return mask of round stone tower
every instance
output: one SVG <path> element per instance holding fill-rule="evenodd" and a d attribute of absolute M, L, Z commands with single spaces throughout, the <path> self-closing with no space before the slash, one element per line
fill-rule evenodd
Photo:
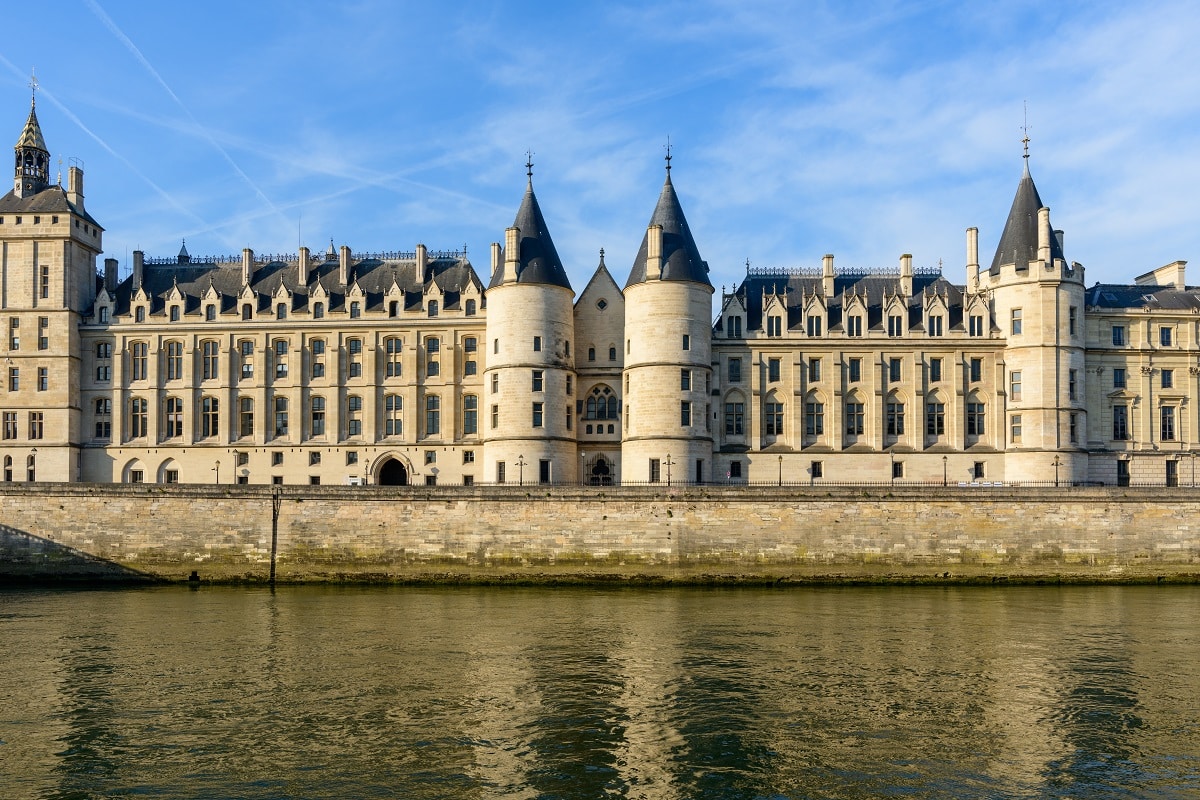
<path fill-rule="evenodd" d="M 622 385 L 623 401 L 622 482 L 699 483 L 712 480 L 713 443 L 709 394 L 711 383 L 711 299 L 714 289 L 708 277 L 708 266 L 699 254 L 671 180 L 668 155 L 666 181 L 625 287 L 625 349 Z"/>
<path fill-rule="evenodd" d="M 506 230 L 504 247 L 492 244 L 492 276 L 487 292 L 487 350 L 483 392 L 484 440 L 484 482 L 524 484 L 574 482 L 579 480 L 574 425 L 576 384 L 573 354 L 573 291 L 549 233 L 532 186 L 532 164 L 527 164 L 529 184 L 513 225 Z"/>
<path fill-rule="evenodd" d="M 1062 232 L 1051 229 L 1049 208 L 1043 204 L 1029 170 L 1027 152 L 1026 165 L 990 270 L 981 277 L 980 285 L 991 291 L 994 317 L 1006 339 L 1004 355 L 1005 377 L 997 395 L 1005 402 L 1005 481 L 1084 481 L 1087 477 L 1085 382 L 1084 279 L 1082 267 L 1069 265 L 1063 254 Z"/>

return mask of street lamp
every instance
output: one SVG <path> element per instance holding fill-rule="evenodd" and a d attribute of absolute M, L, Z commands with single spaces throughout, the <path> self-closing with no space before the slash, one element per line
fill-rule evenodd
<path fill-rule="evenodd" d="M 215 483 L 219 485 L 219 476 L 220 460 L 216 460 L 213 469 L 215 476 Z"/>
<path fill-rule="evenodd" d="M 672 480 L 672 475 L 671 468 L 674 463 L 671 459 L 669 452 L 664 463 L 667 469 L 668 486 L 671 486 Z"/>
<path fill-rule="evenodd" d="M 580 469 L 579 478 L 580 485 L 587 484 L 586 473 L 587 456 L 586 452 L 580 452 L 581 465 Z"/>
<path fill-rule="evenodd" d="M 948 457 L 944 455 L 942 459 L 943 463 L 943 487 L 946 487 L 948 484 Z"/>
<path fill-rule="evenodd" d="M 1061 462 L 1060 458 L 1057 454 L 1054 459 L 1053 464 L 1055 471 L 1055 487 L 1059 487 L 1059 469 Z"/>
<path fill-rule="evenodd" d="M 890 470 L 890 481 L 893 486 L 894 484 L 896 475 L 894 451 L 890 450 L 889 449 Z"/>
<path fill-rule="evenodd" d="M 526 463 L 524 459 L 523 454 L 519 455 L 517 463 L 519 470 L 519 486 L 523 486 L 523 469 Z"/>
<path fill-rule="evenodd" d="M 365 457 L 364 462 L 364 466 L 363 485 L 369 485 L 370 467 L 370 461 L 369 457 Z"/>
<path fill-rule="evenodd" d="M 778 479 L 778 484 L 780 488 L 782 485 L 782 466 L 783 458 L 781 454 L 778 457 L 778 464 L 779 468 Z"/>

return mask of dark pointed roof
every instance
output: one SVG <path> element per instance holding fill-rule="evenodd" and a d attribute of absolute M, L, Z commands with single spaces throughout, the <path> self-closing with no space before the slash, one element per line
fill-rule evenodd
<path fill-rule="evenodd" d="M 991 266 L 991 271 L 998 271 L 1001 265 L 1016 264 L 1023 268 L 1038 257 L 1038 211 L 1044 206 L 1030 173 L 1026 159 L 1024 173 L 1020 182 Z M 1051 259 L 1065 259 L 1056 236 L 1050 235 Z"/>
<path fill-rule="evenodd" d="M 661 225 L 663 229 L 662 280 L 687 281 L 701 283 L 712 287 L 708 275 L 709 269 L 707 263 L 701 258 L 668 172 L 662 191 L 650 221 L 650 225 Z M 637 283 L 645 282 L 648 241 L 648 232 L 643 238 L 625 288 Z"/>
<path fill-rule="evenodd" d="M 566 272 L 558 255 L 534 192 L 531 178 L 513 225 L 520 230 L 519 254 L 516 281 L 520 283 L 543 284 L 563 287 L 573 291 Z M 492 277 L 489 289 L 503 283 L 503 270 L 499 270 Z"/>
<path fill-rule="evenodd" d="M 25 148 L 33 148 L 48 152 L 39 123 L 36 116 L 35 104 L 31 103 L 31 109 L 27 120 L 20 136 L 15 146 L 16 149 Z"/>

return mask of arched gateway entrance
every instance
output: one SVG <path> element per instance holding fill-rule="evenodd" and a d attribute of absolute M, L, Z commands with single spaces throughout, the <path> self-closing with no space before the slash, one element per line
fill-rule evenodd
<path fill-rule="evenodd" d="M 378 472 L 377 483 L 380 485 L 398 486 L 409 485 L 409 474 L 403 463 L 396 459 L 390 458 L 379 467 Z"/>

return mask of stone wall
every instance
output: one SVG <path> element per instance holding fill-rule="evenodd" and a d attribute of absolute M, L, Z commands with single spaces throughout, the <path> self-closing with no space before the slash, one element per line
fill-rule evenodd
<path fill-rule="evenodd" d="M 673 581 L 778 580 L 946 581 L 1091 580 L 1200 580 L 1200 504 L 1189 489 L 1048 488 L 1015 490 L 1002 488 L 642 487 L 595 489 L 580 487 L 278 487 L 154 486 L 79 484 L 0 485 L 0 577 L 37 576 L 186 580 L 194 572 L 200 581 L 266 581 L 270 569 L 274 499 L 278 498 L 277 576 L 280 581 L 371 580 L 634 580 Z"/>

